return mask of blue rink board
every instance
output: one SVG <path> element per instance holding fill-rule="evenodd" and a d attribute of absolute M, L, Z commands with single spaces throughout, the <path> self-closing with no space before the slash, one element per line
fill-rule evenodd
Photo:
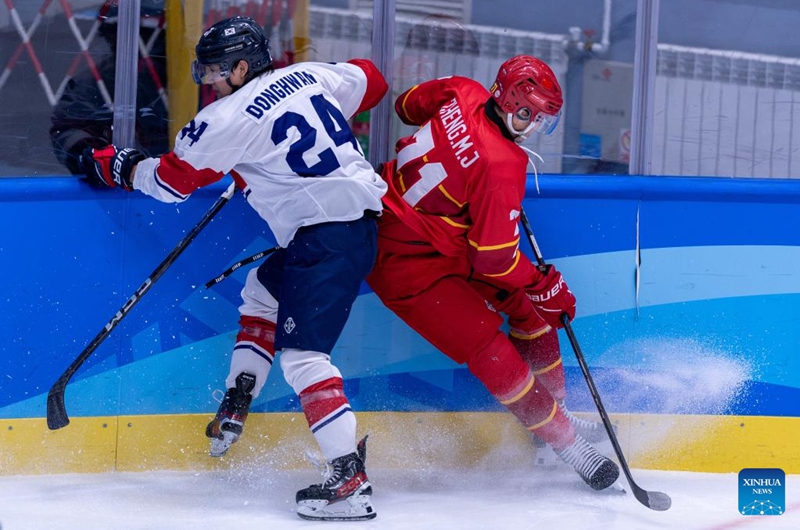
<path fill-rule="evenodd" d="M 525 207 L 546 258 L 560 267 L 580 303 L 574 328 L 610 412 L 800 416 L 800 347 L 796 323 L 800 318 L 800 232 L 795 227 L 800 214 L 800 184 L 786 181 L 636 177 L 540 176 L 541 196 L 531 189 Z M 93 190 L 71 178 L 0 179 L 0 221 L 8 228 L 0 236 L 0 267 L 7 281 L 2 298 L 4 324 L 0 330 L 0 418 L 43 417 L 47 389 L 223 191 L 228 183 L 214 184 L 180 205 L 164 205 L 139 194 Z M 236 261 L 275 244 L 266 226 L 237 195 L 130 313 L 79 371 L 66 391 L 70 415 L 198 413 L 217 409 L 210 392 L 222 385 L 236 329 L 239 297 L 246 269 L 208 290 L 202 285 Z M 401 323 L 364 287 L 333 358 L 344 374 L 351 403 L 359 410 L 446 411 L 501 410 L 464 367 L 456 366 Z M 281 374 L 275 372 L 253 408 L 257 411 L 300 410 Z M 562 337 L 562 351 L 567 369 L 569 400 L 576 410 L 591 410 L 593 406 L 567 341 Z"/>

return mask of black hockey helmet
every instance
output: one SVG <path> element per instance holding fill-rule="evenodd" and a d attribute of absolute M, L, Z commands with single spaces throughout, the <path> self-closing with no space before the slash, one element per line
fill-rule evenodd
<path fill-rule="evenodd" d="M 227 78 L 238 61 L 245 60 L 250 67 L 249 79 L 272 67 L 272 59 L 269 49 L 269 41 L 263 28 L 251 17 L 237 16 L 219 21 L 204 32 L 196 47 L 196 59 L 192 66 L 193 79 L 198 84 L 209 84 L 221 79 Z M 218 68 L 211 67 L 218 64 Z"/>

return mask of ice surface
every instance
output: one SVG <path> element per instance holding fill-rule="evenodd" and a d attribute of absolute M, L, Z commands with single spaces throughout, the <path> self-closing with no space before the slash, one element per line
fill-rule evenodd
<path fill-rule="evenodd" d="M 295 515 L 294 491 L 320 479 L 310 465 L 308 470 L 243 469 L 209 472 L 162 472 L 12 476 L 0 477 L 0 521 L 3 530 L 194 530 L 208 528 L 232 528 L 274 530 L 311 528 L 404 530 L 483 529 L 590 530 L 613 529 L 800 529 L 800 475 L 786 476 L 786 514 L 779 516 L 743 516 L 738 513 L 737 474 L 718 474 L 633 470 L 635 480 L 642 488 L 668 493 L 674 502 L 668 512 L 654 512 L 639 504 L 631 494 L 597 493 L 586 487 L 572 471 L 563 468 L 538 468 L 532 471 L 494 473 L 481 469 L 467 471 L 368 469 L 374 492 L 373 503 L 379 516 L 370 522 L 327 523 L 303 521 Z"/>

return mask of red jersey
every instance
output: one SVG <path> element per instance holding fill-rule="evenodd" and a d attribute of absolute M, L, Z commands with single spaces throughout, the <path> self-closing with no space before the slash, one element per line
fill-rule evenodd
<path fill-rule="evenodd" d="M 421 126 L 414 135 L 400 139 L 396 145 L 397 158 L 394 172 L 383 173 L 390 187 L 383 201 L 409 227 L 443 254 L 453 256 L 465 254 L 476 272 L 491 278 L 493 282 L 510 287 L 525 287 L 542 275 L 520 251 L 519 215 L 526 182 L 527 154 L 513 142 L 504 136 L 498 126 L 487 118 L 484 108 L 491 95 L 482 85 L 468 78 L 452 77 L 422 83 L 401 94 L 395 103 L 395 110 L 405 124 Z"/>

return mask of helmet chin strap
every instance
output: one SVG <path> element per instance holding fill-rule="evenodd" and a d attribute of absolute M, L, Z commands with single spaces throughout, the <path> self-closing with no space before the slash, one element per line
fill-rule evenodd
<path fill-rule="evenodd" d="M 230 76 L 229 76 L 225 78 L 226 83 L 232 90 L 231 94 L 235 92 L 239 89 L 244 85 L 241 85 L 237 86 L 232 84 L 230 80 Z"/>
<path fill-rule="evenodd" d="M 238 60 L 231 70 L 231 73 L 225 79 L 227 85 L 232 89 L 232 93 L 234 93 L 245 85 L 251 76 L 250 73 L 249 64 L 244 60 Z M 243 83 L 238 86 L 232 84 L 230 80 L 234 69 L 243 61 L 248 66 L 248 70 L 243 79 Z"/>
<path fill-rule="evenodd" d="M 527 139 L 531 132 L 535 124 L 533 119 L 524 130 L 520 132 L 515 129 L 512 124 L 513 122 L 513 113 L 506 113 L 506 124 L 508 129 L 510 133 L 514 138 L 515 143 L 522 143 Z"/>

